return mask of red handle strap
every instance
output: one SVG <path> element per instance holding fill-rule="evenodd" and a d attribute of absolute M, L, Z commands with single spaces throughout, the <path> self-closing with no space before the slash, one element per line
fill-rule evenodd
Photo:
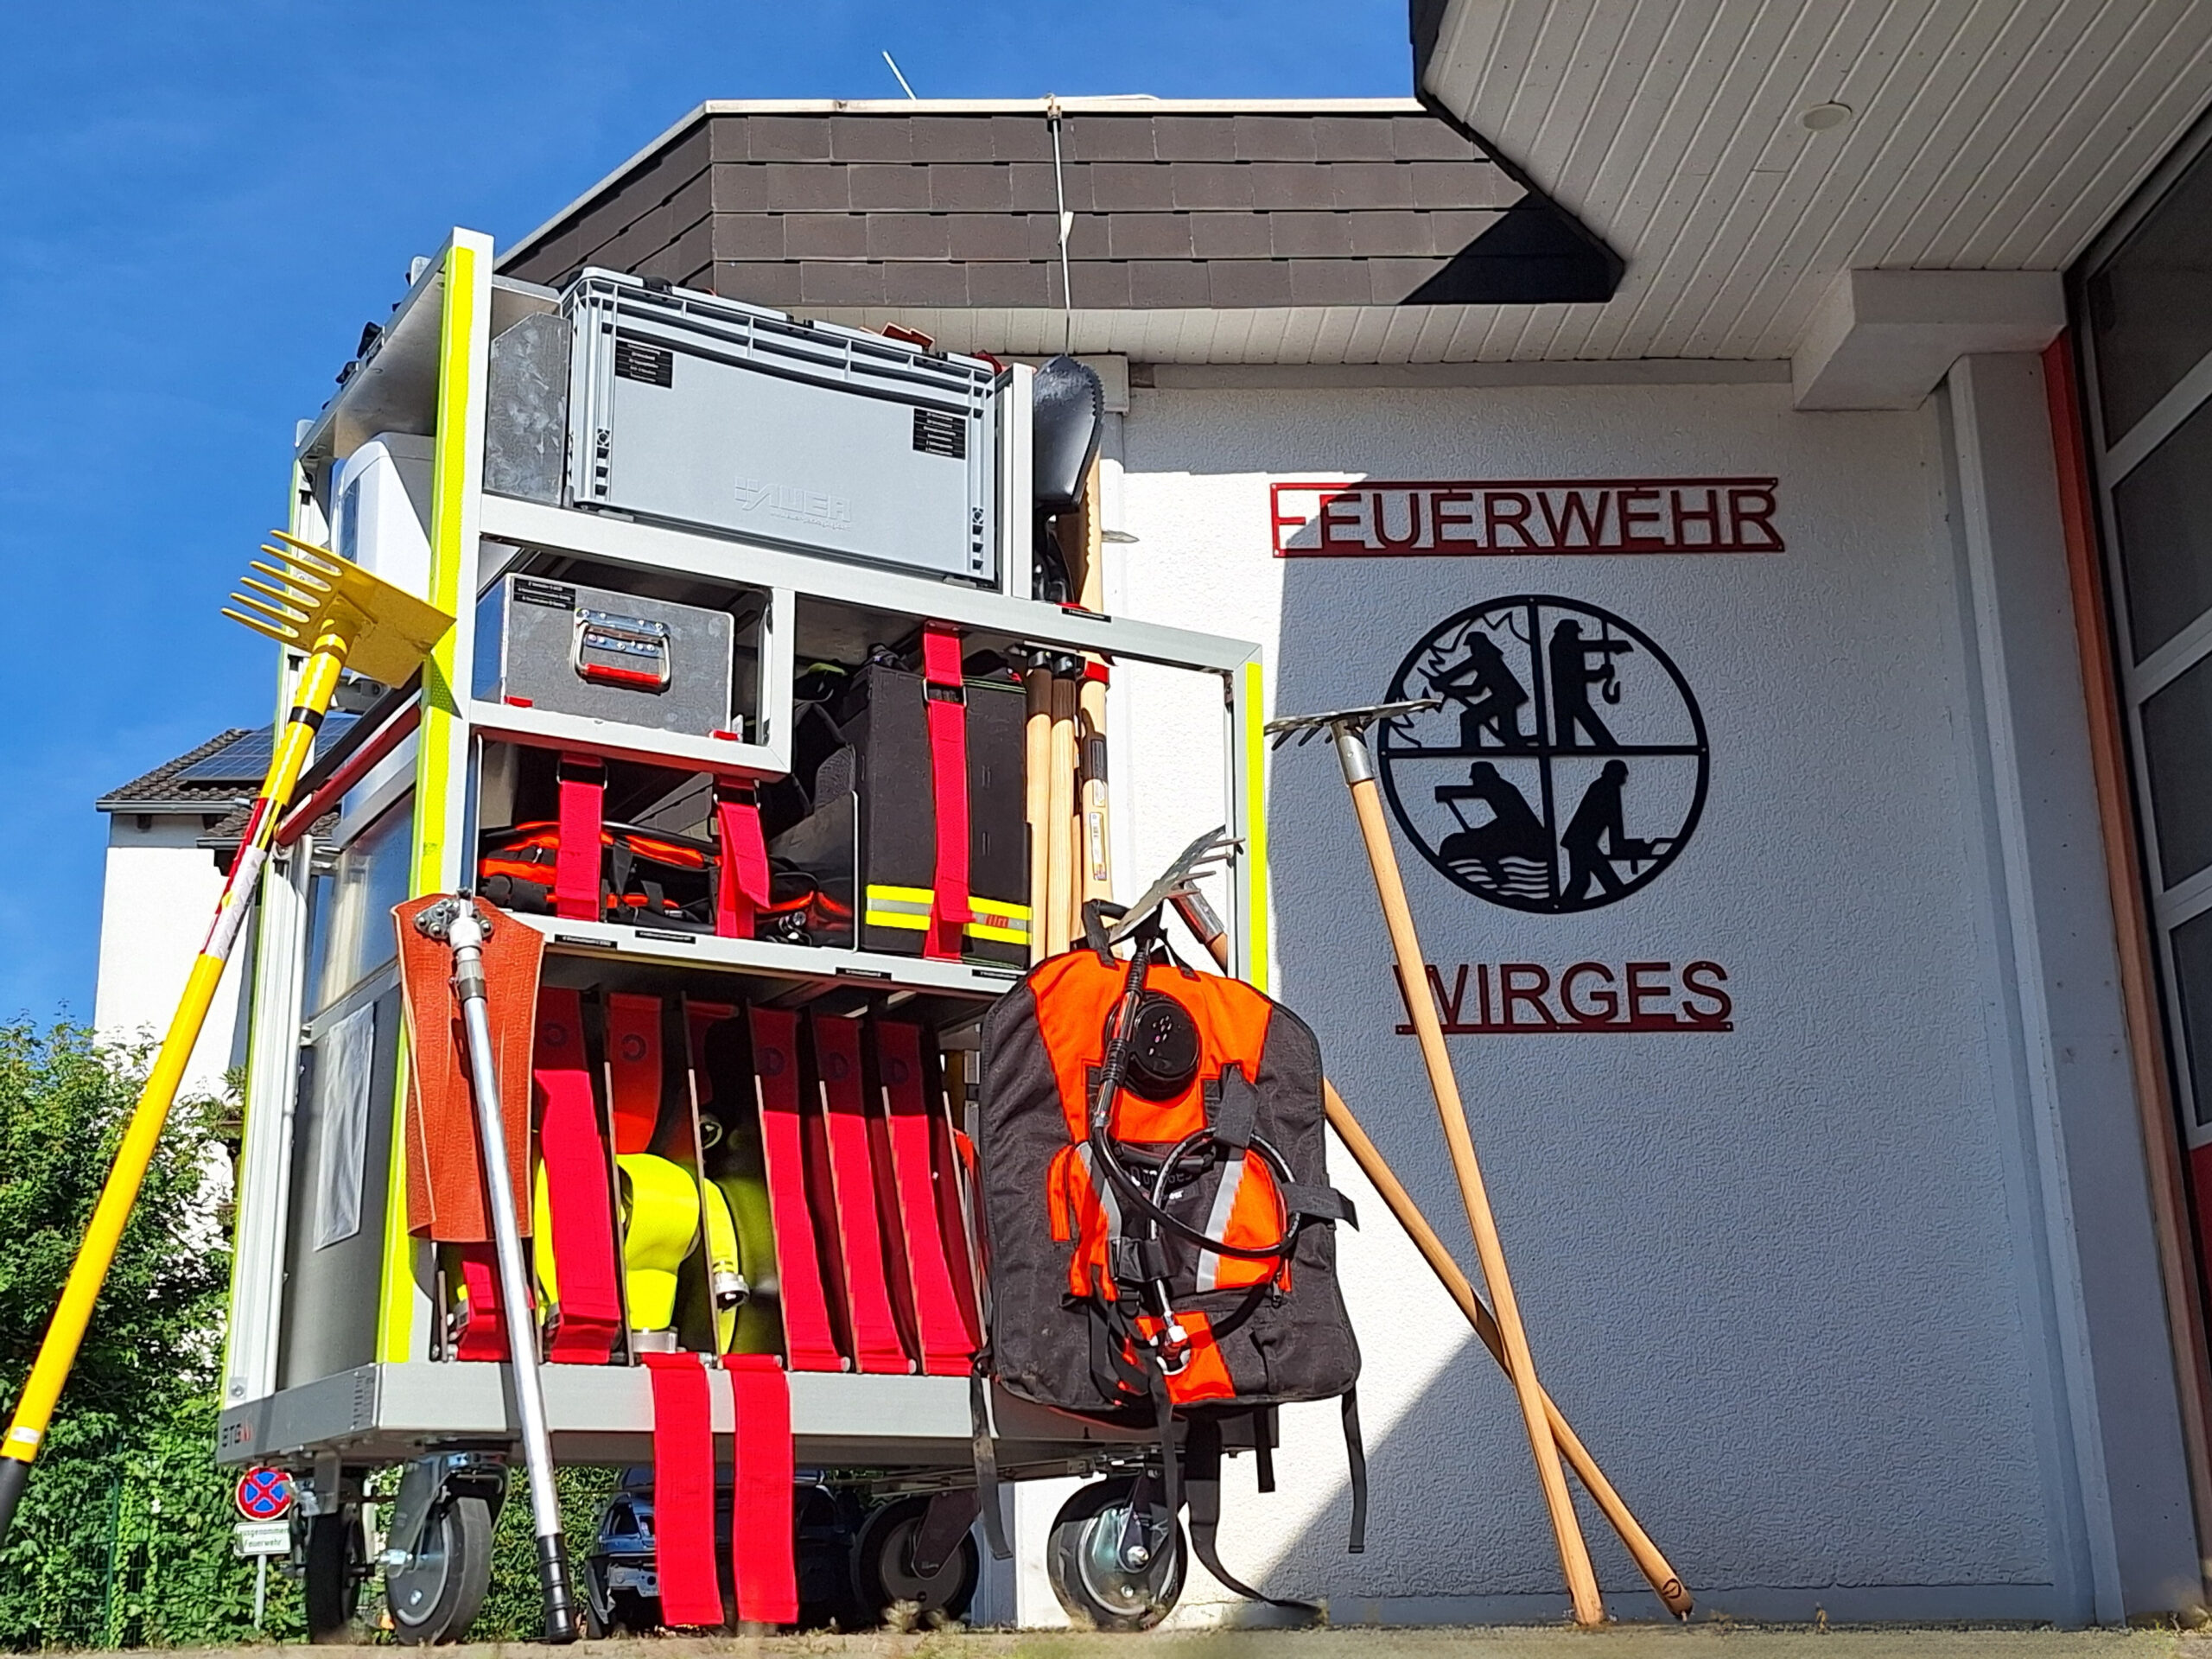
<path fill-rule="evenodd" d="M 715 1556 L 715 1464 L 709 1376 L 699 1354 L 650 1352 L 642 1356 L 649 1373 L 654 1408 L 653 1468 L 653 1535 L 663 1619 L 669 1625 L 715 1627 L 725 1620 Z"/>
<path fill-rule="evenodd" d="M 786 1355 L 793 1370 L 836 1372 L 845 1369 L 831 1326 L 822 1260 L 806 1185 L 806 1155 L 803 1129 L 797 1014 L 753 1006 L 747 1011 L 778 1268 L 780 1308 Z"/>
<path fill-rule="evenodd" d="M 772 1624 L 793 1624 L 799 1618 L 795 1555 L 794 1456 L 787 1377 L 771 1355 L 730 1355 L 722 1358 L 732 1388 L 735 1433 L 731 1552 L 739 1619 Z"/>
<path fill-rule="evenodd" d="M 494 1247 L 487 1243 L 456 1245 L 467 1295 L 464 1317 L 455 1335 L 454 1358 L 463 1361 L 505 1361 L 508 1355 Z"/>
<path fill-rule="evenodd" d="M 573 989 L 554 988 L 540 994 L 534 1066 L 539 1105 L 539 1148 L 546 1178 L 552 1237 L 537 1237 L 536 1248 L 554 1249 L 560 1296 L 548 1357 L 557 1363 L 602 1363 L 609 1357 L 622 1322 L 616 1265 L 608 1156 L 594 1095 L 584 1042 L 580 993 Z"/>
<path fill-rule="evenodd" d="M 556 916 L 565 920 L 601 920 L 604 764 L 594 757 L 563 754 L 558 764 L 558 838 L 553 894 Z"/>
<path fill-rule="evenodd" d="M 876 1189 L 873 1150 L 862 1086 L 859 1028 L 855 1020 L 815 1015 L 808 1020 L 822 1098 L 822 1122 L 826 1137 L 842 1278 L 843 1299 L 855 1365 L 861 1372 L 904 1375 L 914 1370 L 902 1344 L 893 1311 Z"/>
<path fill-rule="evenodd" d="M 919 1027 L 885 1020 L 874 1026 L 878 1074 L 882 1090 L 893 1200 L 886 1209 L 897 1230 L 893 1241 L 907 1270 L 912 1294 L 912 1315 L 925 1373 L 935 1376 L 966 1376 L 974 1350 L 964 1322 L 938 1208 Z"/>
<path fill-rule="evenodd" d="M 716 934 L 721 937 L 750 938 L 753 935 L 755 912 L 771 904 L 771 868 L 755 800 L 751 792 L 724 785 L 716 790 L 716 822 L 721 853 L 721 869 L 716 886 Z"/>
<path fill-rule="evenodd" d="M 964 696 L 959 632 L 942 625 L 926 624 L 922 635 L 923 683 L 931 756 L 935 846 L 931 926 L 925 937 L 925 957 L 957 961 L 963 954 L 965 925 L 970 921 L 969 783 Z"/>

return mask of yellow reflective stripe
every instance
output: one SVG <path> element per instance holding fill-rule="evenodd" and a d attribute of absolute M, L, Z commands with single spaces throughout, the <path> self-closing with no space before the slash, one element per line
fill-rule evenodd
<path fill-rule="evenodd" d="M 887 927 L 925 932 L 931 925 L 926 915 L 918 916 L 906 913 L 870 910 L 864 912 L 863 919 L 868 925 Z"/>
<path fill-rule="evenodd" d="M 863 918 L 865 925 L 910 931 L 928 931 L 935 901 L 934 891 L 885 884 L 868 885 Z M 979 900 L 970 896 L 971 918 L 963 930 L 967 938 L 1027 945 L 1030 938 L 1030 906 L 994 900 Z"/>
<path fill-rule="evenodd" d="M 933 889 L 870 883 L 865 890 L 868 902 L 900 902 L 918 904 L 926 908 L 934 902 L 935 894 Z"/>

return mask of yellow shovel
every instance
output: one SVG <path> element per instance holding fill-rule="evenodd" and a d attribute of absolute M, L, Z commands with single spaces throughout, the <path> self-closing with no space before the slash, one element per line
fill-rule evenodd
<path fill-rule="evenodd" d="M 405 682 L 454 622 L 451 615 L 308 543 L 276 531 L 277 546 L 261 549 L 276 563 L 251 566 L 278 586 L 245 576 L 226 616 L 308 654 L 208 932 L 122 1141 L 0 1450 L 0 1544 L 5 1538 L 159 1140 L 270 848 L 277 823 L 302 772 L 344 667 L 393 686 Z"/>

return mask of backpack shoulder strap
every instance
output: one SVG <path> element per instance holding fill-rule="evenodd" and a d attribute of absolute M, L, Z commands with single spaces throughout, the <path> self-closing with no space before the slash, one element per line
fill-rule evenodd
<path fill-rule="evenodd" d="M 1243 1598 L 1302 1613 L 1318 1621 L 1323 1611 L 1313 1603 L 1268 1596 L 1243 1583 L 1224 1567 L 1218 1555 L 1217 1537 L 1221 1510 L 1220 1477 L 1222 1443 L 1219 1422 L 1210 1415 L 1189 1419 L 1184 1445 L 1183 1485 L 1189 1506 L 1189 1537 L 1196 1556 L 1224 1586 Z"/>

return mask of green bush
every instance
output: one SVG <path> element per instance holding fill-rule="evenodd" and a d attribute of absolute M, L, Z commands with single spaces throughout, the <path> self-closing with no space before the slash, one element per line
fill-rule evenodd
<path fill-rule="evenodd" d="M 213 1456 L 228 1243 L 208 1204 L 208 1182 L 224 1164 L 236 1108 L 224 1100 L 180 1102 L 153 1164 L 0 1562 L 0 1643 L 13 1648 L 232 1642 L 252 1637 L 253 1565 L 232 1554 L 232 1475 L 216 1469 Z M 86 1029 L 59 1024 L 44 1031 L 22 1021 L 0 1027 L 0 1389 L 11 1409 L 137 1097 L 144 1057 L 102 1050 Z M 296 1586 L 272 1571 L 265 1635 L 298 1637 L 304 1630 Z"/>
<path fill-rule="evenodd" d="M 230 1263 L 226 1213 L 210 1205 L 209 1183 L 235 1154 L 238 1109 L 233 1100 L 181 1101 L 174 1111 L 0 1561 L 0 1648 L 227 1644 L 253 1640 L 254 1565 L 232 1553 L 235 1471 L 213 1463 L 222 1332 Z M 43 1030 L 21 1021 L 0 1027 L 0 1410 L 12 1408 L 142 1084 L 145 1055 L 102 1049 L 87 1030 L 62 1024 Z M 473 1633 L 480 1640 L 535 1639 L 543 1626 L 526 1483 L 518 1473 L 495 1529 L 493 1586 Z M 581 1467 L 557 1471 L 573 1560 L 579 1569 L 615 1472 Z M 262 1640 L 303 1639 L 304 1611 L 298 1584 L 271 1562 Z M 362 1598 L 365 1625 L 377 1616 L 373 1581 Z"/>

